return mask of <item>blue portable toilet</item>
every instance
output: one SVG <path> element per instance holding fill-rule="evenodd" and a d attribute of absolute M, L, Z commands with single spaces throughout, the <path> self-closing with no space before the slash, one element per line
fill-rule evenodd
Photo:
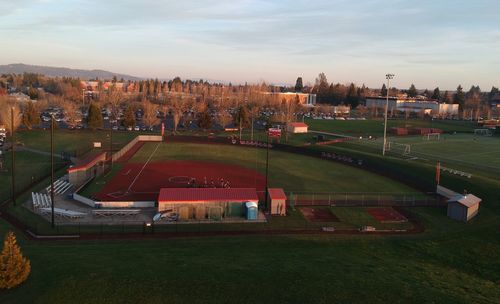
<path fill-rule="evenodd" d="M 249 220 L 257 220 L 258 218 L 258 205 L 254 202 L 246 202 L 245 205 L 245 209 L 246 219 Z"/>

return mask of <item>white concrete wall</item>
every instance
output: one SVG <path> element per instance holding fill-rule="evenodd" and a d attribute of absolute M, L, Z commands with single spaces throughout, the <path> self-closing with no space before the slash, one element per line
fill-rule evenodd
<path fill-rule="evenodd" d="M 117 201 L 115 202 L 107 201 L 105 202 L 97 202 L 95 203 L 105 208 L 128 208 L 132 207 L 137 208 L 148 208 L 155 207 L 155 202 L 153 201 Z"/>
<path fill-rule="evenodd" d="M 87 205 L 91 207 L 95 207 L 95 201 L 86 197 L 80 195 L 76 193 L 73 194 L 73 199 Z"/>

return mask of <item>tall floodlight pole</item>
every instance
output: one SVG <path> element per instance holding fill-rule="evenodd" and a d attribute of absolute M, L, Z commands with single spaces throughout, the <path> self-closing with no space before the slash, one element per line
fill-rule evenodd
<path fill-rule="evenodd" d="M 386 102 L 385 106 L 384 125 L 384 129 L 383 148 L 383 156 L 385 156 L 387 141 L 387 124 L 388 108 L 390 84 L 390 80 L 394 78 L 395 75 L 393 74 L 386 74 L 387 83 Z"/>
<path fill-rule="evenodd" d="M 53 144 L 54 126 L 54 117 L 55 116 L 51 115 L 51 135 L 50 139 L 51 153 L 51 184 L 50 188 L 51 202 L 51 225 L 53 229 L 54 227 L 54 148 Z"/>
<path fill-rule="evenodd" d="M 268 180 L 269 162 L 269 130 L 267 130 L 266 152 L 266 167 L 265 186 L 265 207 L 267 210 L 268 204 Z"/>
<path fill-rule="evenodd" d="M 14 207 L 16 204 L 16 199 L 15 178 L 15 145 L 14 114 L 14 107 L 11 107 L 11 159 L 11 189 L 12 193 L 11 194 L 12 200 Z"/>
<path fill-rule="evenodd" d="M 110 151 L 111 167 L 112 170 L 113 164 L 113 125 L 111 125 L 110 132 L 110 148 L 109 146 Z"/>

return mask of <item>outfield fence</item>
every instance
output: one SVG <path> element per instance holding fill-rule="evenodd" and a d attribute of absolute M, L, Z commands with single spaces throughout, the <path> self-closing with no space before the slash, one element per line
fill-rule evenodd
<path fill-rule="evenodd" d="M 338 192 L 328 193 L 318 192 L 314 193 L 308 192 L 290 192 L 288 196 L 290 207 L 311 206 L 344 206 L 348 207 L 353 206 L 398 206 L 402 207 L 423 206 L 442 206 L 446 205 L 445 203 L 436 197 L 430 196 L 423 193 L 372 193 Z"/>

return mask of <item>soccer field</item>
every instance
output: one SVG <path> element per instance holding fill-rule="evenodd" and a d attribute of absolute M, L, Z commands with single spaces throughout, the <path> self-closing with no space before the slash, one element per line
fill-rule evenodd
<path fill-rule="evenodd" d="M 439 161 L 444 165 L 456 170 L 465 171 L 470 171 L 483 174 L 490 176 L 500 174 L 500 138 L 492 136 L 475 136 L 472 134 L 441 134 L 439 140 L 433 138 L 428 140 L 427 137 L 419 136 L 412 136 L 388 137 L 388 142 L 390 142 L 390 147 L 388 154 L 392 156 L 403 157 L 407 159 L 413 159 L 417 161 L 425 161 L 434 163 Z M 382 153 L 383 138 L 378 138 L 374 140 L 363 139 L 341 144 L 338 145 L 364 150 L 365 148 L 374 153 Z M 406 149 L 409 149 L 409 154 L 404 153 Z"/>

